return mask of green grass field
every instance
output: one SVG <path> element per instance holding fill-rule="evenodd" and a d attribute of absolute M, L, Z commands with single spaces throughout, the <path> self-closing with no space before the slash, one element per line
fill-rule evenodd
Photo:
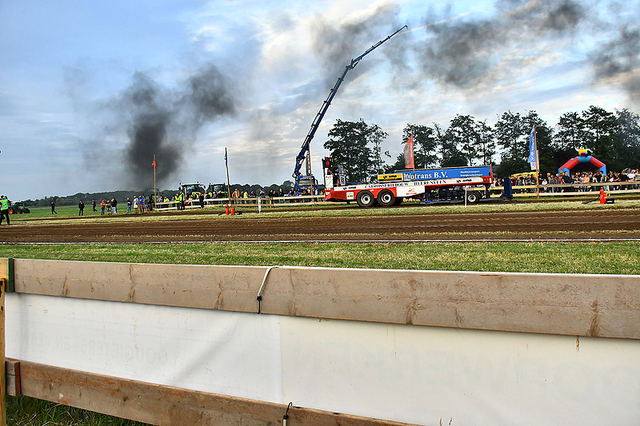
<path fill-rule="evenodd" d="M 30 214 L 12 215 L 11 220 L 24 220 L 46 218 L 53 218 L 74 217 L 79 215 L 79 210 L 77 206 L 56 206 L 56 210 L 57 214 L 53 214 L 50 207 L 30 207 Z M 100 205 L 97 206 L 97 211 L 93 213 L 91 205 L 86 205 L 84 211 L 84 216 L 100 216 Z M 122 213 L 126 211 L 126 205 L 124 205 L 124 211 L 119 204 L 118 207 L 118 212 Z"/>
<path fill-rule="evenodd" d="M 533 242 L 529 243 L 486 242 L 482 243 L 470 242 L 466 243 L 220 243 L 185 244 L 135 244 L 35 245 L 0 246 L 0 257 L 147 263 L 226 265 L 255 265 L 264 266 L 277 265 L 323 267 L 435 270 L 568 273 L 591 274 L 640 274 L 640 242 L 584 243 Z"/>

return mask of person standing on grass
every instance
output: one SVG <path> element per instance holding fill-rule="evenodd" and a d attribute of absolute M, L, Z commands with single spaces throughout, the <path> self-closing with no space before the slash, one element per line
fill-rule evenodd
<path fill-rule="evenodd" d="M 81 199 L 79 202 L 79 216 L 83 216 L 84 207 L 85 207 L 84 203 Z"/>
<path fill-rule="evenodd" d="M 127 199 L 127 209 L 126 213 L 129 214 L 132 212 L 132 202 L 129 196 Z"/>
<path fill-rule="evenodd" d="M 55 209 L 55 203 L 53 200 L 51 203 L 51 214 L 57 214 L 56 210 Z"/>
<path fill-rule="evenodd" d="M 7 223 L 7 225 L 10 225 L 9 210 L 10 205 L 10 201 L 8 199 L 4 194 L 0 198 L 0 225 L 2 224 L 2 220 L 6 217 Z"/>
<path fill-rule="evenodd" d="M 98 211 L 96 209 L 96 201 L 94 198 L 92 201 L 93 212 L 94 212 Z"/>
<path fill-rule="evenodd" d="M 101 215 L 104 215 L 105 214 L 105 210 L 106 204 L 103 198 L 101 201 Z"/>
<path fill-rule="evenodd" d="M 111 201 L 111 205 L 113 213 L 115 216 L 117 213 L 117 201 L 114 196 Z"/>

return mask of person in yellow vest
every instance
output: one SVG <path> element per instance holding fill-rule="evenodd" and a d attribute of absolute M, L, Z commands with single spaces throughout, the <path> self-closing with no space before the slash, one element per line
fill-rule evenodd
<path fill-rule="evenodd" d="M 10 201 L 8 199 L 5 195 L 2 195 L 0 199 L 0 226 L 2 223 L 2 221 L 5 216 L 8 224 L 6 225 L 10 225 L 9 210 L 10 205 Z"/>

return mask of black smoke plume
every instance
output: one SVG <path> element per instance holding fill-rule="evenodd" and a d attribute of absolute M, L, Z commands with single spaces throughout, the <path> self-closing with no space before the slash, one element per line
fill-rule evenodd
<path fill-rule="evenodd" d="M 235 114 L 236 105 L 231 82 L 215 66 L 211 65 L 200 70 L 188 78 L 177 91 L 164 88 L 144 73 L 138 72 L 134 74 L 132 84 L 125 92 L 117 104 L 128 115 L 127 132 L 129 141 L 124 151 L 128 184 L 138 185 L 148 180 L 154 155 L 158 164 L 157 177 L 159 183 L 174 175 L 180 168 L 196 137 L 198 130 L 205 124 L 214 122 L 220 117 Z"/>
<path fill-rule="evenodd" d="M 630 98 L 636 103 L 640 98 L 640 30 L 631 30 L 626 26 L 620 29 L 618 37 L 603 46 L 592 54 L 592 59 L 594 66 L 594 72 L 596 80 L 606 80 L 616 78 L 620 79 Z"/>
<path fill-rule="evenodd" d="M 549 42 L 574 30 L 586 16 L 586 11 L 579 3 L 572 0 L 555 1 L 554 0 L 525 2 L 511 1 L 496 3 L 498 12 L 490 18 L 469 21 L 461 17 L 453 17 L 447 9 L 442 16 L 430 11 L 423 21 L 428 38 L 425 44 L 415 44 L 416 57 L 420 60 L 422 70 L 428 77 L 450 86 L 465 89 L 485 80 L 495 79 L 494 73 L 504 66 L 514 66 L 500 62 L 513 51 L 529 48 L 542 42 Z"/>
<path fill-rule="evenodd" d="M 315 52 L 322 62 L 326 79 L 326 86 L 331 87 L 353 58 L 358 56 L 371 46 L 396 30 L 401 26 L 396 19 L 399 9 L 397 5 L 386 4 L 378 7 L 371 13 L 338 25 L 318 17 L 312 26 L 313 46 Z M 348 74 L 350 80 L 370 67 L 375 62 L 369 57 Z M 376 54 L 382 54 L 383 48 L 387 48 L 392 42 L 380 47 Z"/>

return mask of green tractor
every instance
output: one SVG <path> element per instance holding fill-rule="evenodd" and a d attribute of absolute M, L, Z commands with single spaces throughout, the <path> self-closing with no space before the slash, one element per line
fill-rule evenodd
<path fill-rule="evenodd" d="M 218 184 L 214 184 L 210 183 L 207 189 L 207 193 L 216 198 L 224 198 L 228 197 L 228 191 L 227 184 L 222 183 Z"/>
<path fill-rule="evenodd" d="M 192 198 L 197 199 L 200 194 L 206 194 L 206 189 L 203 184 L 198 183 L 192 184 L 180 184 L 179 191 L 180 192 L 184 193 L 186 198 L 188 199 Z"/>
<path fill-rule="evenodd" d="M 12 214 L 25 214 L 30 213 L 30 210 L 24 204 L 24 202 L 18 201 L 19 202 L 14 202 L 10 204 L 9 213 Z"/>

